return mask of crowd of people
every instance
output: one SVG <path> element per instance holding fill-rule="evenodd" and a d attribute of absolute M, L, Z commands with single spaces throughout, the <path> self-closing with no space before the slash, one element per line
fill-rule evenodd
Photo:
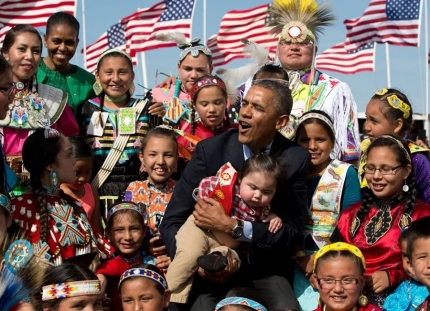
<path fill-rule="evenodd" d="M 430 310 L 430 150 L 410 140 L 413 110 L 407 96 L 396 89 L 383 89 L 371 94 L 366 110 L 365 140 L 360 141 L 356 105 L 348 85 L 315 69 L 318 35 L 334 18 L 328 6 L 311 3 L 308 7 L 298 0 L 283 3 L 277 0 L 271 7 L 273 32 L 279 35 L 277 60 L 253 65 L 256 69 L 239 90 L 232 75 L 213 75 L 212 52 L 196 38 L 188 42 L 182 34 L 157 34 L 159 40 L 176 41 L 180 50 L 177 77 L 170 77 L 141 98 L 134 98 L 134 74 L 131 56 L 118 49 L 108 49 L 99 58 L 94 76 L 71 62 L 79 41 L 79 23 L 71 14 L 56 12 L 48 20 L 44 38 L 30 25 L 16 25 L 7 32 L 0 54 L 0 128 L 1 132 L 0 199 L 0 310 L 125 310 L 173 311 L 192 310 L 278 310 L 329 311 Z M 43 45 L 47 50 L 47 57 L 41 58 Z"/>

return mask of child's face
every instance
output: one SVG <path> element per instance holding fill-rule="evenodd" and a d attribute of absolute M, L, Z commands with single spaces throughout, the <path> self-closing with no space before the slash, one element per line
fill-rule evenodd
<path fill-rule="evenodd" d="M 261 207 L 268 206 L 272 199 L 276 191 L 277 184 L 276 179 L 272 178 L 269 174 L 253 171 L 244 176 L 240 183 L 239 189 L 240 193 L 240 197 L 244 200 L 245 203 L 253 207 Z"/>
<path fill-rule="evenodd" d="M 304 126 L 301 130 L 298 136 L 297 141 L 299 145 L 308 150 L 311 155 L 311 162 L 314 167 L 318 166 L 322 164 L 328 164 L 327 160 L 330 161 L 330 154 L 334 145 L 332 140 L 326 130 L 325 127 L 317 123 L 311 123 Z"/>
<path fill-rule="evenodd" d="M 413 242 L 413 248 L 410 261 L 411 265 L 412 271 L 416 277 L 416 279 L 426 286 L 428 288 L 430 288 L 430 238 L 419 238 Z"/>
<path fill-rule="evenodd" d="M 56 162 L 48 166 L 48 170 L 49 169 L 55 170 L 58 174 L 59 184 L 64 183 L 68 184 L 73 182 L 76 176 L 75 171 L 75 166 L 76 160 L 72 154 L 72 149 L 71 145 L 69 141 L 65 136 L 61 135 L 60 139 L 61 143 L 61 147 L 59 152 L 56 157 Z"/>
<path fill-rule="evenodd" d="M 126 311 L 142 310 L 149 311 L 162 311 L 163 309 L 168 307 L 170 299 L 170 293 L 168 290 L 163 294 L 159 292 L 155 286 L 155 281 L 149 279 L 145 277 L 136 277 L 130 280 L 125 280 L 121 285 L 120 292 L 123 310 Z"/>
<path fill-rule="evenodd" d="M 199 91 L 195 100 L 194 105 L 195 109 L 199 115 L 202 123 L 208 127 L 213 128 L 221 124 L 224 118 L 227 101 L 225 96 L 223 92 L 219 87 L 215 86 L 207 86 L 209 87 L 204 87 Z"/>
<path fill-rule="evenodd" d="M 76 173 L 76 177 L 74 182 L 68 185 L 69 188 L 76 190 L 80 189 L 84 184 L 88 183 L 91 177 L 93 165 L 93 161 L 92 157 L 87 159 L 79 159 L 77 160 L 75 165 Z"/>
<path fill-rule="evenodd" d="M 334 257 L 320 262 L 318 270 L 314 275 L 318 280 L 318 288 L 322 302 L 326 305 L 328 310 L 352 310 L 356 305 L 359 297 L 364 286 L 364 276 L 360 274 L 360 269 L 357 264 L 353 259 L 346 257 Z M 342 285 L 339 280 L 343 280 L 349 284 Z M 333 286 L 328 284 L 334 282 Z"/>
<path fill-rule="evenodd" d="M 0 207 L 0 244 L 3 242 L 7 234 L 7 230 L 11 225 L 12 221 L 12 217 L 2 208 L 4 207 Z"/>
<path fill-rule="evenodd" d="M 143 240 L 145 236 L 145 228 L 141 225 L 143 224 L 130 213 L 122 213 L 124 214 L 113 215 L 114 218 L 112 219 L 113 223 L 108 233 L 108 236 L 116 250 L 124 257 L 132 257 L 136 255 L 139 251 Z"/>
<path fill-rule="evenodd" d="M 403 267 L 406 273 L 411 277 L 415 277 L 411 272 L 410 265 L 410 261 L 407 255 L 407 241 L 406 239 L 402 239 L 401 241 L 400 239 L 400 246 L 402 254 L 402 261 Z"/>
<path fill-rule="evenodd" d="M 62 311 L 73 310 L 77 309 L 87 311 L 102 311 L 103 309 L 102 300 L 103 302 L 103 295 L 85 295 L 83 296 L 73 297 L 62 299 L 58 307 L 57 311 Z"/>
<path fill-rule="evenodd" d="M 382 112 L 380 107 L 381 103 L 379 100 L 373 99 L 368 104 L 366 108 L 366 119 L 364 127 L 369 139 L 373 142 L 377 137 L 388 134 L 393 135 L 399 135 L 400 127 L 386 118 Z"/>
<path fill-rule="evenodd" d="M 171 138 L 163 137 L 157 137 L 153 136 L 147 143 L 142 153 L 140 153 L 139 157 L 143 165 L 144 171 L 148 173 L 148 177 L 149 181 L 155 184 L 159 184 L 164 182 L 176 171 L 177 165 L 177 151 L 175 143 L 173 142 Z"/>
<path fill-rule="evenodd" d="M 117 56 L 107 56 L 101 60 L 101 64 L 99 69 L 96 73 L 96 80 L 99 81 L 105 93 L 109 96 L 116 98 L 120 97 L 127 93 L 131 86 L 134 79 L 134 73 L 131 67 L 129 61 L 125 57 Z"/>

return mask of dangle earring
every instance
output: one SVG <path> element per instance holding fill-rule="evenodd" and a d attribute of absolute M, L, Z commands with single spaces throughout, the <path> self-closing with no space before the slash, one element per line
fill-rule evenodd
<path fill-rule="evenodd" d="M 408 192 L 409 191 L 409 187 L 405 179 L 404 184 L 402 188 L 403 192 Z"/>
<path fill-rule="evenodd" d="M 362 293 L 359 297 L 358 302 L 359 305 L 363 307 L 367 306 L 369 303 L 369 301 L 367 297 L 363 294 Z"/>
<path fill-rule="evenodd" d="M 133 97 L 133 95 L 135 91 L 135 85 L 133 81 L 128 91 L 131 97 L 132 95 Z"/>
<path fill-rule="evenodd" d="M 58 189 L 59 187 L 58 173 L 54 170 L 53 170 L 49 172 L 50 176 L 50 179 L 51 185 L 53 189 Z"/>
<path fill-rule="evenodd" d="M 103 90 L 99 81 L 96 81 L 93 85 L 93 89 L 96 95 L 99 96 L 102 92 Z"/>

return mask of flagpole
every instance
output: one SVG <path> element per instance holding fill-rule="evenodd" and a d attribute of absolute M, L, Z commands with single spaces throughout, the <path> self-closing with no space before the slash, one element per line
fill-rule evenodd
<path fill-rule="evenodd" d="M 206 0 L 203 0 L 203 44 L 207 45 L 206 44 L 207 41 L 206 36 Z"/>
<path fill-rule="evenodd" d="M 140 53 L 141 55 L 142 71 L 143 81 L 143 85 L 148 88 L 149 88 L 147 76 L 146 63 L 145 51 Z"/>
<path fill-rule="evenodd" d="M 429 39 L 428 26 L 429 28 L 428 21 L 428 7 L 427 0 L 424 0 L 424 11 L 425 17 L 424 15 L 425 31 L 425 53 L 427 61 L 425 73 L 426 88 L 425 91 L 425 124 L 424 124 L 426 132 L 426 136 L 430 138 L 430 132 L 429 134 L 430 129 L 429 124 L 429 65 L 428 61 L 429 61 L 428 57 L 429 49 Z"/>
<path fill-rule="evenodd" d="M 83 37 L 83 66 L 85 69 L 87 68 L 86 63 L 86 45 L 87 47 L 86 40 L 86 30 L 85 13 L 85 0 L 82 0 L 82 19 Z"/>
<path fill-rule="evenodd" d="M 387 43 L 385 43 L 386 60 L 387 76 L 387 87 L 390 88 L 391 88 L 391 77 L 390 66 L 389 49 L 389 44 Z"/>

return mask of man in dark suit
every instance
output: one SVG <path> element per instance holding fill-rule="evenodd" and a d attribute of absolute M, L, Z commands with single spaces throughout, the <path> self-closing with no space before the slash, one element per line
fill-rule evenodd
<path fill-rule="evenodd" d="M 202 141 L 197 145 L 192 158 L 183 172 L 181 179 L 177 183 L 160 228 L 161 235 L 171 259 L 175 256 L 176 246 L 175 235 L 181 226 L 192 213 L 195 217 L 195 224 L 203 229 L 218 230 L 230 234 L 242 243 L 242 248 L 237 251 L 243 261 L 239 270 L 228 278 L 225 284 L 220 285 L 205 278 L 195 277 L 189 303 L 183 310 L 213 310 L 221 295 L 232 286 L 251 286 L 258 290 L 271 308 L 299 308 L 288 280 L 292 281 L 293 267 L 292 257 L 294 256 L 292 246 L 300 235 L 300 228 L 307 209 L 307 196 L 306 181 L 310 160 L 309 152 L 282 136 L 278 131 L 287 124 L 292 106 L 291 93 L 287 86 L 276 81 L 268 80 L 256 80 L 243 101 L 239 114 L 239 129 L 228 131 L 218 136 Z M 214 176 L 222 165 L 229 161 L 237 171 L 248 157 L 259 152 L 267 152 L 271 155 L 281 158 L 287 165 L 287 171 L 285 183 L 279 186 L 271 203 L 272 211 L 283 220 L 283 227 L 276 233 L 269 232 L 268 223 L 256 222 L 241 222 L 226 215 L 220 203 L 212 199 L 198 199 L 197 205 L 192 196 L 193 191 L 204 177 Z M 182 310 L 178 304 L 172 304 L 171 310 Z"/>

